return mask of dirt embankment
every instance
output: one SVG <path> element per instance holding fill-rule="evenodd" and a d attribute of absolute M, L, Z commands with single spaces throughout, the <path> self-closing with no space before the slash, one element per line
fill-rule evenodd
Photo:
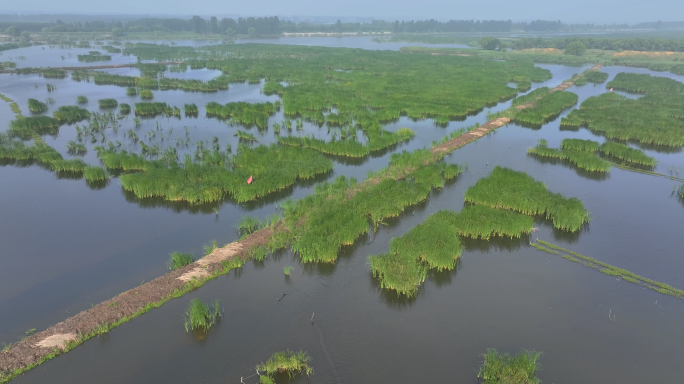
<path fill-rule="evenodd" d="M 0 382 L 17 370 L 27 370 L 66 349 L 69 342 L 81 340 L 83 336 L 91 334 L 104 325 L 109 325 L 123 321 L 143 312 L 149 304 L 160 304 L 171 297 L 176 292 L 181 291 L 194 281 L 200 282 L 213 275 L 223 268 L 222 262 L 237 257 L 247 259 L 250 250 L 254 247 L 268 244 L 269 237 L 275 232 L 287 230 L 280 223 L 274 228 L 266 228 L 252 234 L 243 239 L 214 250 L 211 254 L 187 266 L 168 273 L 156 279 L 134 288 L 50 327 L 45 330 L 32 335 L 0 352 Z M 434 162 L 444 155 L 473 141 L 510 122 L 509 117 L 500 117 L 490 121 L 471 131 L 450 140 L 431 149 Z M 566 90 L 573 82 L 565 82 L 550 91 Z M 379 182 L 379 179 L 370 179 L 363 182 L 361 188 Z M 535 103 L 525 103 L 522 109 L 531 107 Z M 600 63 L 589 70 L 597 70 L 601 68 Z M 358 189 L 348 194 L 350 198 Z M 396 179 L 403 175 L 395 175 Z"/>

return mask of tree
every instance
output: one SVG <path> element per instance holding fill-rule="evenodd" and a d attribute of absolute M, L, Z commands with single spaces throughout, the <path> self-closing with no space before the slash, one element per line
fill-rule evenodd
<path fill-rule="evenodd" d="M 20 34 L 19 30 L 17 26 L 11 26 L 6 29 L 6 33 L 12 36 L 19 36 Z"/>
<path fill-rule="evenodd" d="M 112 28 L 112 30 L 111 31 L 114 36 L 122 36 L 123 34 L 123 30 L 121 28 L 115 27 L 117 28 Z"/>
<path fill-rule="evenodd" d="M 31 37 L 30 33 L 27 31 L 22 31 L 21 33 L 21 37 L 23 38 L 27 38 L 27 39 Z"/>
<path fill-rule="evenodd" d="M 227 29 L 226 27 L 225 34 L 229 36 L 234 36 L 235 34 L 235 30 L 232 28 L 228 27 Z"/>
<path fill-rule="evenodd" d="M 501 45 L 501 43 L 499 39 L 494 38 L 490 36 L 483 36 L 478 42 L 481 48 L 487 50 L 494 50 L 498 49 Z"/>
<path fill-rule="evenodd" d="M 256 34 L 256 29 L 253 27 L 249 27 L 248 30 L 248 34 L 250 37 L 254 37 Z"/>
<path fill-rule="evenodd" d="M 579 56 L 585 55 L 584 54 L 586 50 L 586 46 L 583 42 L 579 41 L 574 41 L 567 45 L 567 46 L 564 52 L 565 54 Z"/>

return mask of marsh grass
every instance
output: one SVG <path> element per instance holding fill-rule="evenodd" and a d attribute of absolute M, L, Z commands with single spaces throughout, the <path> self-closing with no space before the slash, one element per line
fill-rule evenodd
<path fill-rule="evenodd" d="M 523 124 L 528 124 L 536 126 L 546 123 L 566 109 L 571 107 L 576 104 L 578 100 L 578 96 L 571 92 L 561 91 L 548 93 L 535 101 L 533 106 L 520 110 L 514 110 L 512 113 L 512 119 Z"/>
<path fill-rule="evenodd" d="M 62 124 L 73 124 L 90 118 L 91 116 L 90 112 L 83 108 L 76 106 L 60 106 L 57 110 L 53 112 L 53 117 L 57 120 Z"/>
<path fill-rule="evenodd" d="M 684 92 L 684 84 L 669 78 L 657 76 L 652 76 L 648 74 L 627 73 L 623 72 L 617 74 L 613 80 L 608 83 L 606 87 L 635 93 L 680 93 Z"/>
<path fill-rule="evenodd" d="M 193 255 L 189 253 L 183 253 L 174 251 L 170 254 L 170 258 L 167 265 L 169 270 L 172 271 L 181 268 L 194 262 L 195 260 Z"/>
<path fill-rule="evenodd" d="M 488 349 L 484 355 L 484 361 L 478 371 L 478 378 L 482 380 L 481 384 L 539 384 L 540 380 L 536 377 L 536 373 L 539 369 L 539 365 L 538 361 L 541 353 L 537 352 L 524 350 L 518 354 L 510 355 L 507 353 L 500 353 L 494 349 Z"/>
<path fill-rule="evenodd" d="M 77 103 L 80 104 L 84 104 L 88 103 L 88 98 L 85 96 L 80 95 L 82 96 L 77 96 Z"/>
<path fill-rule="evenodd" d="M 206 304 L 194 297 L 190 302 L 186 311 L 184 324 L 186 332 L 190 332 L 192 330 L 201 330 L 205 331 L 215 324 L 219 317 L 221 317 L 221 309 L 218 300 L 211 304 Z"/>
<path fill-rule="evenodd" d="M 541 215 L 552 221 L 555 228 L 572 232 L 578 231 L 584 224 L 590 221 L 589 214 L 580 200 L 573 198 L 566 198 L 559 194 L 550 192 L 543 183 L 537 181 L 523 172 L 518 172 L 510 169 L 496 166 L 487 178 L 480 179 L 465 192 L 465 201 L 474 204 L 486 205 L 498 209 L 509 209 L 529 215 Z"/>
<path fill-rule="evenodd" d="M 46 104 L 39 101 L 35 99 L 30 98 L 29 100 L 28 98 L 28 104 L 29 110 L 33 113 L 40 113 L 45 112 L 48 108 Z"/>
<path fill-rule="evenodd" d="M 152 99 L 154 95 L 153 96 L 153 92 L 147 89 L 144 89 L 140 90 L 139 94 L 142 100 L 143 99 Z"/>
<path fill-rule="evenodd" d="M 129 104 L 125 103 L 121 103 L 120 105 L 119 103 L 119 114 L 122 115 L 129 115 L 131 111 L 131 107 Z"/>
<path fill-rule="evenodd" d="M 650 167 L 654 167 L 657 165 L 657 161 L 653 158 L 647 155 L 642 151 L 628 146 L 624 144 L 615 142 L 604 142 L 598 149 L 601 153 L 621 160 L 632 164 L 643 165 Z"/>
<path fill-rule="evenodd" d="M 39 115 L 40 116 L 33 116 L 21 118 L 10 121 L 10 126 L 7 132 L 10 136 L 19 138 L 26 140 L 33 138 L 36 135 L 40 136 L 47 135 L 56 135 L 58 132 L 61 125 L 60 121 L 52 117 Z"/>
<path fill-rule="evenodd" d="M 285 267 L 284 268 L 284 273 L 286 276 L 290 276 L 291 272 L 291 271 L 295 268 L 291 266 L 287 266 Z"/>
<path fill-rule="evenodd" d="M 84 169 L 84 177 L 87 182 L 93 182 L 104 181 L 108 180 L 108 175 L 102 167 L 94 166 L 89 166 Z"/>
<path fill-rule="evenodd" d="M 595 155 L 594 147 L 598 147 L 598 143 L 593 141 L 572 139 L 564 139 L 561 145 L 567 147 L 560 149 L 546 147 L 546 142 L 541 141 L 536 146 L 528 149 L 527 153 L 531 155 L 568 161 L 576 167 L 591 172 L 609 172 L 611 168 L 611 163 L 600 158 Z M 568 149 L 570 148 L 579 148 L 577 149 Z"/>
<path fill-rule="evenodd" d="M 309 376 L 313 374 L 313 368 L 310 367 L 311 359 L 307 352 L 302 351 L 296 352 L 289 350 L 277 352 L 270 357 L 267 361 L 257 365 L 256 370 L 263 373 L 274 381 L 276 374 L 287 374 L 290 379 L 294 378 L 297 374 L 305 374 Z"/>
<path fill-rule="evenodd" d="M 587 81 L 592 83 L 597 84 L 605 82 L 608 78 L 610 76 L 606 73 L 601 71 L 585 71 L 582 77 Z"/>
<path fill-rule="evenodd" d="M 245 215 L 247 216 L 243 216 L 237 224 L 236 227 L 240 236 L 247 235 L 257 231 L 265 226 L 263 222 L 257 218 Z"/>
<path fill-rule="evenodd" d="M 116 99 L 111 98 L 108 98 L 104 99 L 99 99 L 98 102 L 98 106 L 101 108 L 113 108 L 118 106 L 118 103 Z"/>
<path fill-rule="evenodd" d="M 566 149 L 580 151 L 586 151 L 593 152 L 597 151 L 599 147 L 599 143 L 591 140 L 573 139 L 568 138 L 562 140 L 560 148 L 562 149 Z"/>

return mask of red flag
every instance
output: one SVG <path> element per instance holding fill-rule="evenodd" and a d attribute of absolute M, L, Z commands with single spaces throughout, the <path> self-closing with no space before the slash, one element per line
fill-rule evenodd
<path fill-rule="evenodd" d="M 613 89 L 613 88 L 611 88 L 610 90 L 612 93 Z"/>
<path fill-rule="evenodd" d="M 253 178 L 251 175 L 247 181 L 247 184 L 251 184 L 251 183 L 253 179 Z"/>

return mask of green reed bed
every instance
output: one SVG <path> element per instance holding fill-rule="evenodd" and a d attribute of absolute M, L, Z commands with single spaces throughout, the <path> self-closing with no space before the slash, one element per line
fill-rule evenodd
<path fill-rule="evenodd" d="M 120 53 L 122 52 L 121 48 L 119 48 L 109 45 L 104 45 L 100 47 L 109 53 Z"/>
<path fill-rule="evenodd" d="M 581 201 L 575 198 L 566 198 L 559 194 L 550 192 L 543 183 L 537 181 L 523 172 L 518 172 L 510 169 L 496 166 L 487 178 L 480 179 L 465 192 L 465 201 L 474 204 L 486 205 L 495 208 L 509 209 L 529 215 L 542 215 L 551 220 L 555 228 L 573 232 L 577 231 L 590 220 L 588 211 L 584 207 Z"/>
<path fill-rule="evenodd" d="M 512 119 L 521 123 L 535 125 L 541 125 L 547 122 L 554 117 L 558 115 L 564 110 L 571 107 L 577 103 L 578 96 L 572 92 L 562 91 L 557 91 L 546 95 L 534 102 L 534 106 L 513 112 Z"/>
<path fill-rule="evenodd" d="M 63 160 L 55 160 L 51 162 L 51 166 L 54 171 L 60 172 L 83 173 L 88 166 L 83 160 L 79 159 L 73 159 L 67 160 L 61 159 Z"/>
<path fill-rule="evenodd" d="M 98 52 L 96 55 L 96 51 L 92 51 L 90 54 L 86 55 L 77 55 L 77 58 L 79 62 L 89 62 L 110 61 L 112 56 L 108 55 L 103 55 Z"/>
<path fill-rule="evenodd" d="M 83 108 L 76 106 L 60 106 L 57 110 L 53 112 L 53 117 L 57 120 L 62 124 L 72 124 L 84 120 L 89 119 L 91 115 L 89 111 Z"/>
<path fill-rule="evenodd" d="M 116 99 L 111 98 L 108 98 L 104 99 L 99 99 L 98 102 L 98 106 L 101 108 L 114 108 L 118 106 L 118 103 Z"/>
<path fill-rule="evenodd" d="M 172 271 L 183 267 L 192 263 L 196 260 L 193 255 L 189 253 L 183 253 L 174 251 L 170 254 L 168 263 L 167 264 L 169 270 Z"/>
<path fill-rule="evenodd" d="M 599 143 L 591 140 L 576 139 L 568 138 L 562 140 L 560 147 L 561 149 L 568 150 L 582 151 L 595 152 L 599 149 Z"/>
<path fill-rule="evenodd" d="M 85 180 L 89 182 L 93 182 L 104 181 L 108 180 L 109 178 L 106 172 L 102 167 L 94 166 L 87 166 L 83 171 Z"/>
<path fill-rule="evenodd" d="M 257 218 L 249 216 L 243 216 L 237 224 L 236 228 L 241 236 L 247 235 L 252 233 L 264 227 L 264 223 Z"/>
<path fill-rule="evenodd" d="M 54 118 L 47 116 L 31 116 L 10 121 L 10 126 L 7 132 L 13 137 L 18 137 L 25 140 L 31 139 L 35 135 L 56 135 L 58 132 L 61 125 L 60 121 Z"/>
<path fill-rule="evenodd" d="M 684 84 L 675 80 L 664 77 L 653 76 L 646 74 L 625 73 L 623 72 L 616 75 L 614 79 L 608 83 L 606 87 L 635 93 L 680 93 L 684 92 Z"/>
<path fill-rule="evenodd" d="M 240 141 L 250 141 L 248 142 L 254 141 L 258 141 L 258 139 L 252 134 L 245 131 L 239 130 L 238 129 L 234 135 L 232 136 L 238 137 Z"/>
<path fill-rule="evenodd" d="M 290 233 L 291 248 L 305 262 L 332 262 L 336 261 L 340 247 L 351 244 L 372 227 L 376 227 L 385 219 L 398 216 L 408 207 L 425 200 L 432 189 L 443 187 L 445 180 L 453 178 L 462 171 L 459 166 L 437 163 L 416 167 L 410 162 L 402 164 L 396 162 L 401 155 L 393 156 L 392 166 L 396 168 L 397 176 L 384 170 L 375 182 L 367 184 L 361 189 L 355 179 L 339 177 L 332 183 L 325 183 L 316 187 L 315 193 L 287 207 L 285 217 Z M 430 155 L 429 151 L 420 151 L 409 155 L 412 159 L 421 160 L 423 152 Z M 301 225 L 296 224 L 304 215 L 308 219 Z"/>
<path fill-rule="evenodd" d="M 541 381 L 536 377 L 536 373 L 539 368 L 538 361 L 542 353 L 538 352 L 524 350 L 518 354 L 510 355 L 507 353 L 501 353 L 494 349 L 488 349 L 483 356 L 484 360 L 478 371 L 478 378 L 482 384 L 539 384 Z"/>
<path fill-rule="evenodd" d="M 180 109 L 177 107 L 172 107 L 163 102 L 141 102 L 139 103 L 135 103 L 135 115 L 142 117 L 154 117 L 159 115 L 180 117 Z"/>
<path fill-rule="evenodd" d="M 275 384 L 276 375 L 281 374 L 287 374 L 290 380 L 300 374 L 305 374 L 310 377 L 313 373 L 313 368 L 310 367 L 311 359 L 307 352 L 300 351 L 296 352 L 288 350 L 275 353 L 265 362 L 258 364 L 255 368 L 260 374 L 260 384 Z"/>
<path fill-rule="evenodd" d="M 120 75 L 110 74 L 106 72 L 94 72 L 93 79 L 96 85 L 114 85 L 132 87 L 136 86 L 136 78 L 131 76 L 126 76 Z"/>
<path fill-rule="evenodd" d="M 384 149 L 399 142 L 408 140 L 416 134 L 408 128 L 402 128 L 395 132 L 391 132 L 383 130 L 378 126 L 370 129 L 363 130 L 368 140 L 367 144 L 362 144 L 358 142 L 355 135 L 338 140 L 327 141 L 310 137 L 299 137 L 293 136 L 281 137 L 277 140 L 283 144 L 311 148 L 321 152 L 335 155 L 353 157 L 362 157 L 366 156 L 372 152 Z"/>
<path fill-rule="evenodd" d="M 632 148 L 624 144 L 615 142 L 606 142 L 598 148 L 601 153 L 633 164 L 642 165 L 653 167 L 657 166 L 657 161 L 640 150 Z"/>
<path fill-rule="evenodd" d="M 186 116 L 198 116 L 198 112 L 199 112 L 198 108 L 196 104 L 192 103 L 193 104 L 185 104 L 184 107 L 184 111 Z"/>
<path fill-rule="evenodd" d="M 105 166 L 109 169 L 128 171 L 144 171 L 152 166 L 153 163 L 134 153 L 129 153 L 124 150 L 117 152 L 106 150 L 102 147 L 96 147 L 99 158 Z"/>
<path fill-rule="evenodd" d="M 86 154 L 87 152 L 87 148 L 82 144 L 73 141 L 69 141 L 67 144 L 67 150 L 70 155 L 75 156 L 82 156 Z"/>
<path fill-rule="evenodd" d="M 41 69 L 40 73 L 44 78 L 48 78 L 63 79 L 67 77 L 67 72 L 64 70 L 53 68 L 50 68 L 42 70 Z"/>
<path fill-rule="evenodd" d="M 221 309 L 217 299 L 214 303 L 208 304 L 204 303 L 197 298 L 193 298 L 190 302 L 184 316 L 184 325 L 187 333 L 193 330 L 197 330 L 206 331 L 215 324 L 217 320 L 221 317 Z"/>
<path fill-rule="evenodd" d="M 35 99 L 30 98 L 29 100 L 28 98 L 28 104 L 29 110 L 33 113 L 40 113 L 44 112 L 48 110 L 47 104 L 41 102 Z"/>
<path fill-rule="evenodd" d="M 466 205 L 454 218 L 452 225 L 458 235 L 474 238 L 488 239 L 492 236 L 508 237 L 513 238 L 520 238 L 522 234 L 530 234 L 534 224 L 534 218 L 517 212 L 503 209 L 496 209 L 483 205 Z"/>
<path fill-rule="evenodd" d="M 677 298 L 684 299 L 684 291 L 673 287 L 667 284 L 659 282 L 640 276 L 628 271 L 616 267 L 598 260 L 572 251 L 542 240 L 537 240 L 538 245 L 558 251 L 567 259 L 575 262 L 579 262 L 588 267 L 596 269 L 605 274 L 621 278 L 632 283 L 638 284 L 663 294 L 669 295 Z"/>
<path fill-rule="evenodd" d="M 632 100 L 617 94 L 610 92 L 591 97 L 584 101 L 579 109 L 573 110 L 566 117 L 561 120 L 561 126 L 568 127 L 586 127 L 593 131 L 598 132 L 611 139 L 624 140 L 632 140 L 646 144 L 661 145 L 671 147 L 684 147 L 684 136 L 682 132 L 684 128 L 684 122 L 680 119 L 672 116 L 681 113 L 681 106 L 677 106 L 661 104 L 650 104 L 644 103 L 639 100 Z"/>
<path fill-rule="evenodd" d="M 512 106 L 516 106 L 526 104 L 531 102 L 535 102 L 543 97 L 548 95 L 550 91 L 550 87 L 540 87 L 529 93 L 515 98 L 512 102 Z"/>
<path fill-rule="evenodd" d="M 126 95 L 130 96 L 134 96 L 138 95 L 138 89 L 134 87 L 128 87 L 126 90 Z"/>
<path fill-rule="evenodd" d="M 610 76 L 606 73 L 601 71 L 585 71 L 582 77 L 587 81 L 592 83 L 597 84 L 605 82 L 608 78 Z"/>
<path fill-rule="evenodd" d="M 684 75 L 684 64 L 675 64 L 677 65 L 673 65 L 670 69 L 670 72 L 680 75 Z"/>
<path fill-rule="evenodd" d="M 611 168 L 611 163 L 604 160 L 596 156 L 594 152 L 583 150 L 563 149 L 549 148 L 543 143 L 539 143 L 539 144 L 527 150 L 528 154 L 536 156 L 568 161 L 578 168 L 592 172 L 609 172 Z M 597 142 L 595 146 L 599 146 Z"/>
<path fill-rule="evenodd" d="M 119 114 L 122 115 L 129 115 L 131 111 L 131 107 L 129 104 L 125 103 L 121 103 L 120 105 L 119 103 Z"/>
<path fill-rule="evenodd" d="M 276 104 L 268 102 L 260 103 L 232 102 L 224 105 L 215 102 L 211 102 L 206 105 L 207 117 L 215 117 L 248 126 L 255 125 L 261 128 L 268 128 L 268 119 L 277 111 Z"/>
<path fill-rule="evenodd" d="M 4 135 L 0 134 L 0 158 L 13 161 L 33 161 L 51 169 L 53 162 L 63 160 L 62 156 L 53 148 L 46 144 L 42 138 L 34 136 L 32 145 L 26 145 L 21 141 L 11 140 L 9 135 Z"/>
<path fill-rule="evenodd" d="M 153 92 L 147 89 L 142 89 L 139 94 L 142 100 L 143 99 L 152 99 L 154 95 L 153 96 Z"/>
<path fill-rule="evenodd" d="M 122 152 L 117 153 L 102 149 L 98 154 L 108 168 L 122 168 L 126 166 L 144 170 L 138 173 L 126 173 L 119 178 L 124 189 L 133 192 L 138 198 L 159 197 L 173 201 L 186 201 L 192 203 L 207 203 L 220 201 L 228 195 L 239 202 L 254 200 L 293 185 L 299 179 L 308 179 L 332 169 L 332 162 L 322 155 L 309 149 L 271 145 L 252 148 L 241 147 L 238 154 L 229 159 L 228 153 L 205 149 L 197 153 L 199 160 L 193 161 L 188 154 L 182 164 L 173 160 L 145 160 L 137 156 Z M 247 179 L 251 176 L 254 181 L 247 185 Z"/>
<path fill-rule="evenodd" d="M 85 96 L 77 96 L 77 103 L 80 104 L 84 104 L 88 103 L 88 98 Z"/>

